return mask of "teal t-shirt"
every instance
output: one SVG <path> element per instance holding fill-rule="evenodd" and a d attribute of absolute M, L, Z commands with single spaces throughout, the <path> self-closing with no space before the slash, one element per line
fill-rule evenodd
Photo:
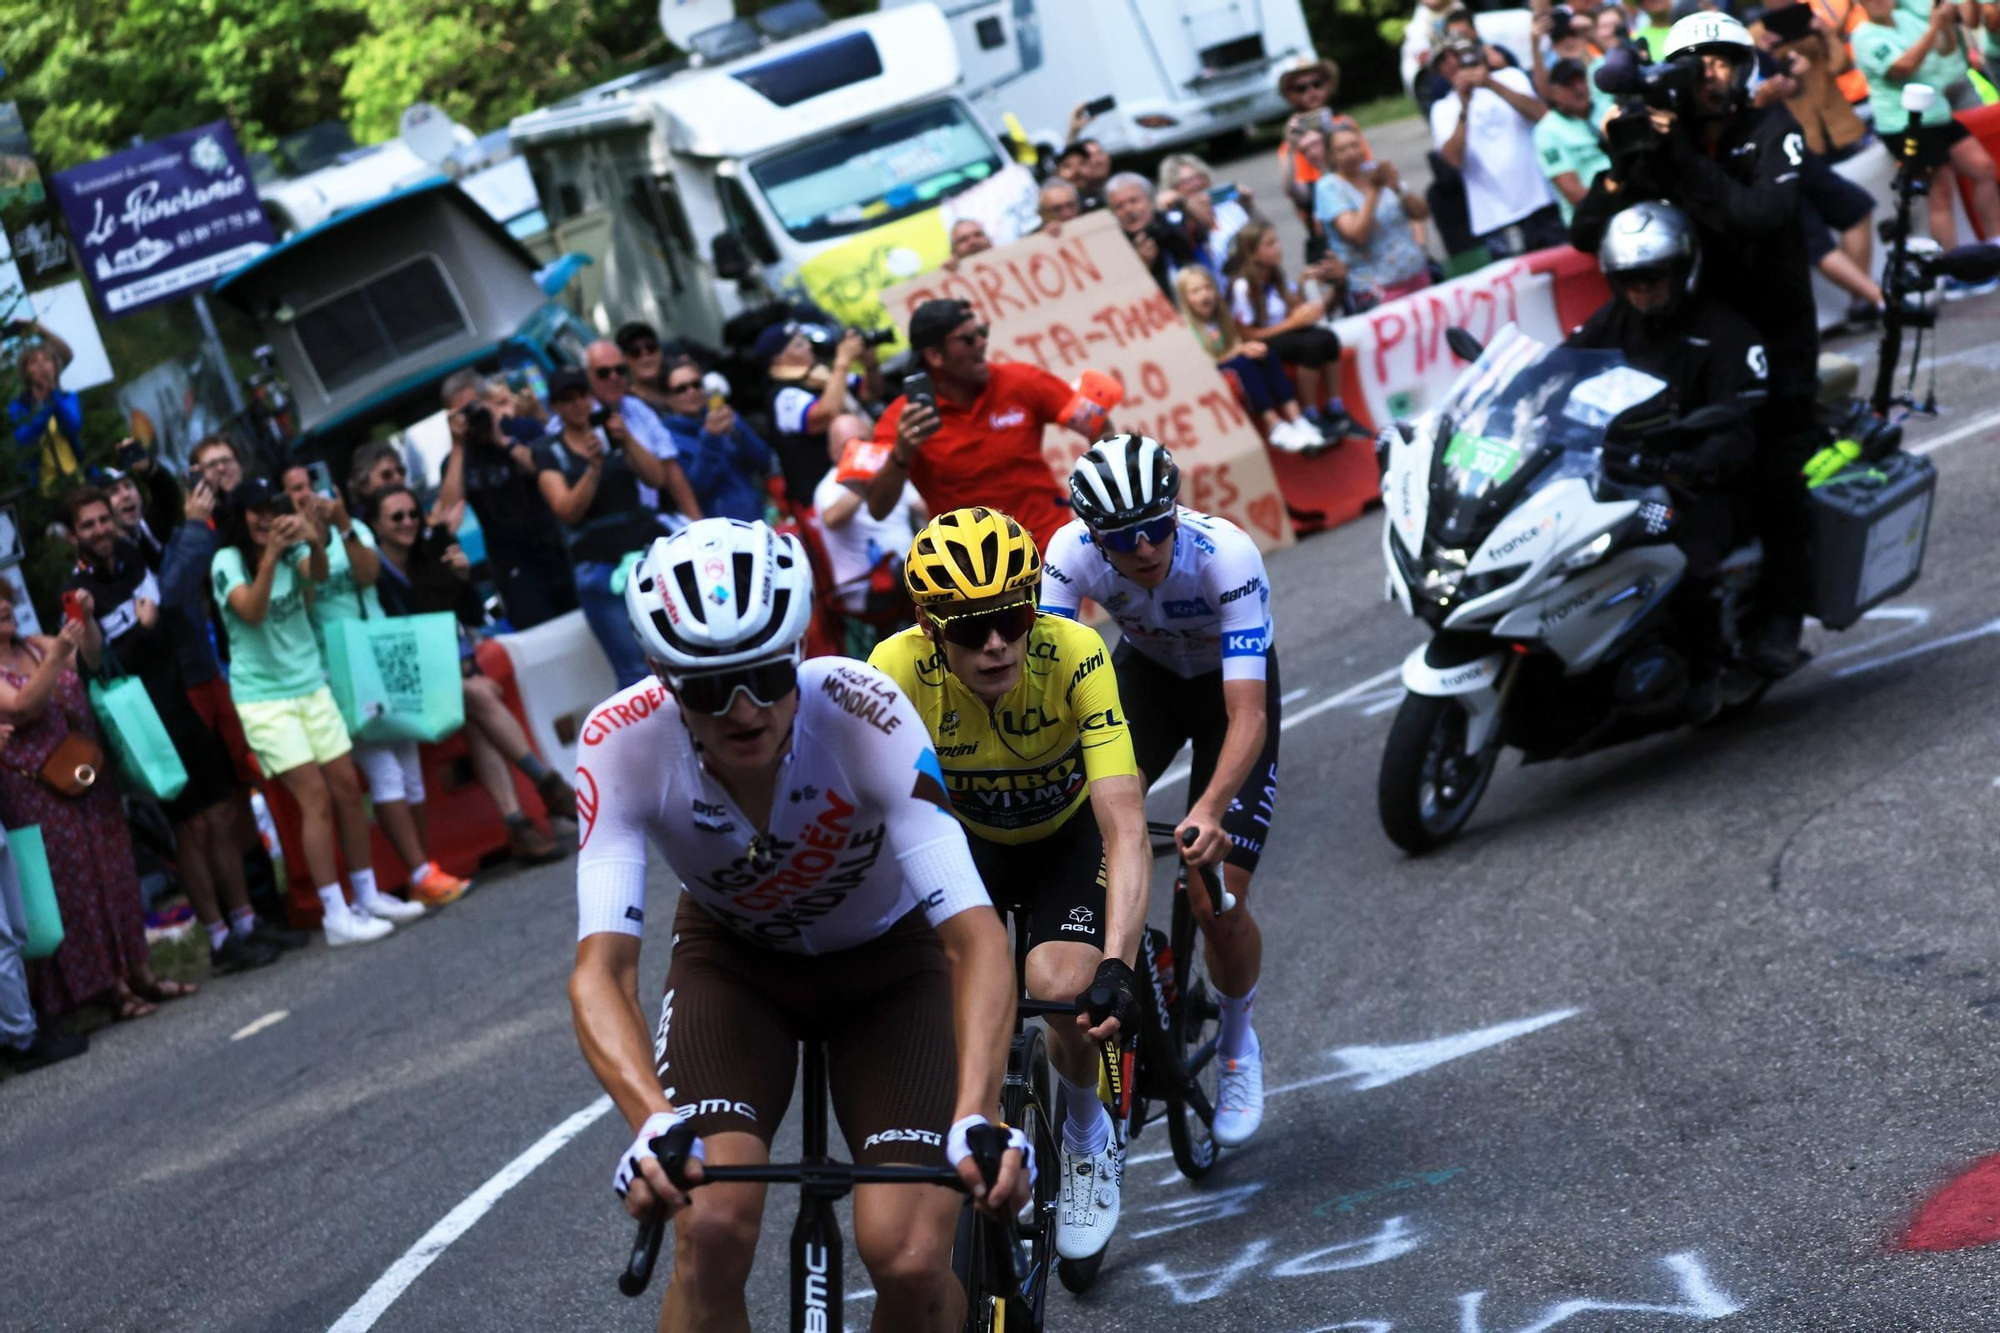
<path fill-rule="evenodd" d="M 234 546 L 218 550 L 211 563 L 211 580 L 230 649 L 229 683 L 232 696 L 237 702 L 263 702 L 301 697 L 324 686 L 324 672 L 321 655 L 306 604 L 305 583 L 294 567 L 307 551 L 301 546 L 286 554 L 275 571 L 267 615 L 259 625 L 246 624 L 230 607 L 227 600 L 232 589 L 251 582 L 241 554 Z"/>
<path fill-rule="evenodd" d="M 1850 38 L 1856 67 L 1868 81 L 1877 134 L 1899 134 L 1907 128 L 1908 114 L 1900 104 L 1904 83 L 1925 83 L 1939 94 L 1920 122 L 1928 127 L 1945 124 L 1953 115 L 1943 92 L 1947 84 L 1965 76 L 1968 67 L 1962 50 L 1955 46 L 1952 55 L 1927 54 L 1909 80 L 1892 84 L 1887 75 L 1888 68 L 1926 33 L 1929 20 L 1899 6 L 1891 15 L 1891 26 L 1869 21 L 1857 26 Z"/>
<path fill-rule="evenodd" d="M 1586 190 L 1599 173 L 1611 166 L 1596 129 L 1590 123 L 1551 109 L 1533 128 L 1533 139 L 1541 170 L 1550 181 L 1567 172 L 1574 172 Z M 1565 224 L 1571 220 L 1575 207 L 1556 190 L 1557 202 Z"/>
<path fill-rule="evenodd" d="M 385 615 L 374 586 L 357 587 L 345 541 L 337 531 L 330 530 L 327 551 L 329 578 L 315 588 L 311 611 L 311 620 L 316 639 L 323 652 L 326 628 L 335 622 L 364 618 L 381 618 Z M 361 544 L 371 550 L 378 549 L 374 537 L 366 524 L 354 522 L 352 531 Z"/>

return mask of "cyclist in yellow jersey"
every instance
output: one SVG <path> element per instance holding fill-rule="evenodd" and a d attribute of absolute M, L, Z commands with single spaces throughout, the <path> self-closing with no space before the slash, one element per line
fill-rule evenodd
<path fill-rule="evenodd" d="M 1038 1000 L 1071 1001 L 1098 985 L 1118 995 L 1113 1016 L 1096 1026 L 1086 1017 L 1049 1024 L 1050 1061 L 1066 1090 L 1056 1248 L 1065 1259 L 1087 1259 L 1103 1251 L 1118 1220 L 1122 1154 L 1097 1093 L 1098 1044 L 1131 1023 L 1136 1006 L 1135 960 L 1147 901 L 1151 860 L 1144 825 L 1144 791 L 1105 644 L 1090 627 L 1034 609 L 1042 564 L 1032 539 L 1015 520 L 995 510 L 968 507 L 939 515 L 917 534 L 905 566 L 905 583 L 919 612 L 919 625 L 880 642 L 868 660 L 903 689 L 930 732 L 954 809 L 968 831 L 975 864 L 997 906 L 1025 908 L 1031 942 L 1024 985 Z"/>

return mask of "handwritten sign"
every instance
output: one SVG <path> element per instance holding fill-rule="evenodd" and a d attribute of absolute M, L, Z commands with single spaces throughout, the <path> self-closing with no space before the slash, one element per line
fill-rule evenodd
<path fill-rule="evenodd" d="M 1120 380 L 1125 396 L 1112 418 L 1115 429 L 1146 434 L 1170 448 L 1183 471 L 1182 502 L 1196 509 L 1221 515 L 1240 525 L 1266 550 L 1290 544 L 1293 532 L 1262 440 L 1213 362 L 1136 257 L 1114 218 L 1098 212 L 1064 226 L 1057 237 L 1041 232 L 884 291 L 881 299 L 898 326 L 906 328 L 913 309 L 930 299 L 964 299 L 990 327 L 992 359 L 1030 362 L 1069 381 L 1091 368 Z M 1067 430 L 1049 427 L 1043 448 L 1058 477 L 1065 477 L 1088 444 Z"/>
<path fill-rule="evenodd" d="M 82 255 L 86 273 L 107 313 L 120 316 L 200 290 L 267 249 L 276 238 L 264 215 L 248 167 L 227 121 L 218 121 L 129 149 L 55 175 L 54 186 Z"/>

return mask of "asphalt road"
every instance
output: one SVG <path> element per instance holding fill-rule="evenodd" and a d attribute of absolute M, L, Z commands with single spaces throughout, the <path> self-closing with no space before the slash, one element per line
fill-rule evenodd
<path fill-rule="evenodd" d="M 1157 1129 L 1134 1145 L 1122 1227 L 1094 1291 L 1054 1297 L 1051 1328 L 1497 1333 L 1716 1327 L 1765 1333 L 1933 1333 L 2000 1328 L 2000 1273 L 1989 1252 L 1911 1253 L 1897 1243 L 1927 1195 L 2000 1145 L 2000 929 L 1992 869 L 2000 802 L 2000 632 L 1988 517 L 2000 497 L 2000 299 L 1950 307 L 1938 393 L 1951 415 L 1911 425 L 1942 472 L 1926 577 L 1886 615 L 1812 642 L 1821 656 L 1736 727 L 1663 737 L 1568 764 L 1503 768 L 1465 839 L 1421 861 L 1401 857 L 1378 830 L 1373 792 L 1399 661 L 1424 636 L 1383 599 L 1376 518 L 1307 540 L 1270 562 L 1288 689 L 1279 820 L 1253 898 L 1268 944 L 1258 1011 L 1273 1097 L 1263 1133 L 1194 1189 L 1176 1177 Z M 496 874 L 463 903 L 367 949 L 309 952 L 97 1036 L 88 1058 L 0 1084 L 0 1328 L 28 1330 L 463 1331 L 651 1328 L 655 1306 L 621 1299 L 612 1283 L 632 1235 L 607 1179 L 628 1132 L 615 1115 L 577 1122 L 600 1095 L 574 1046 L 564 988 L 575 928 L 569 869 Z M 776 1196 L 753 1284 L 758 1328 L 779 1327 L 790 1200 Z M 483 1208 L 465 1202 L 539 1142 L 547 1152 Z M 649 1006 L 668 959 L 657 928 L 643 966 Z M 408 1282 L 391 1301 L 377 1282 L 400 1263 Z"/>

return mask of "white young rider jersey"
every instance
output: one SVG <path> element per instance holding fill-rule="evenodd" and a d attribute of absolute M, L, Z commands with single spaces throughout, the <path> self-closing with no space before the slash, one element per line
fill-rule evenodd
<path fill-rule="evenodd" d="M 648 836 L 699 907 L 750 942 L 785 952 L 821 954 L 847 949 L 882 935 L 918 907 L 934 927 L 963 910 L 989 904 L 921 718 L 904 694 L 884 674 L 855 660 L 825 656 L 799 665 L 799 703 L 788 753 L 781 761 L 767 828 L 760 832 L 705 767 L 674 699 L 658 680 L 640 681 L 596 707 L 580 734 L 575 785 L 582 824 L 577 867 L 579 938 L 606 931 L 643 936 Z"/>
<path fill-rule="evenodd" d="M 1273 643 L 1269 585 L 1261 555 L 1253 540 L 1229 520 L 1181 507 L 1170 567 L 1161 586 L 1148 590 L 1118 574 L 1081 519 L 1065 524 L 1048 543 L 1039 598 L 1041 610 L 1074 618 L 1082 599 L 1094 600 L 1108 609 L 1135 650 L 1187 680 L 1220 669 L 1224 679 L 1266 679 L 1266 657 Z"/>

